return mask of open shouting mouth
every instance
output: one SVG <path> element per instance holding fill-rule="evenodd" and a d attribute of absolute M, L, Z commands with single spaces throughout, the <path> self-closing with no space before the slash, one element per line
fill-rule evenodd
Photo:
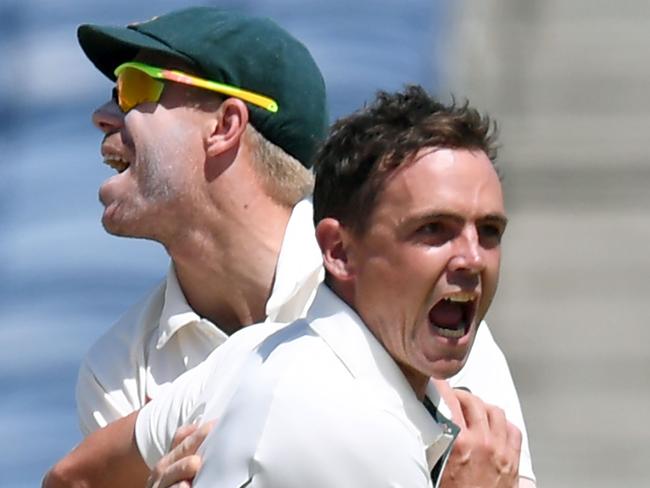
<path fill-rule="evenodd" d="M 130 162 L 123 158 L 119 156 L 111 154 L 105 154 L 104 157 L 104 163 L 111 167 L 119 173 L 126 171 L 130 167 Z"/>
<path fill-rule="evenodd" d="M 437 302 L 430 310 L 428 315 L 430 323 L 435 333 L 446 338 L 457 339 L 462 337 L 468 333 L 475 317 L 477 306 L 477 294 L 469 292 L 455 292 L 444 297 Z"/>

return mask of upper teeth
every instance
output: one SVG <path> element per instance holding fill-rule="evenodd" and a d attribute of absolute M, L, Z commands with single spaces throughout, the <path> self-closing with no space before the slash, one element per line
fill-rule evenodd
<path fill-rule="evenodd" d="M 122 158 L 118 156 L 111 155 L 105 157 L 104 162 L 112 168 L 119 172 L 125 171 L 129 166 L 129 162 Z"/>
<path fill-rule="evenodd" d="M 474 295 L 470 293 L 466 292 L 458 292 L 446 297 L 446 299 L 452 302 L 459 302 L 463 303 L 471 301 L 474 299 Z"/>

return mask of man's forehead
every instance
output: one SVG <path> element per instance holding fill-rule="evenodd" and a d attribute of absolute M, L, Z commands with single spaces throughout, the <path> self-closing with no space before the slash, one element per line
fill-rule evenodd
<path fill-rule="evenodd" d="M 452 149 L 439 149 L 432 148 L 421 152 L 410 162 L 397 169 L 389 178 L 378 197 L 380 201 L 385 200 L 392 205 L 397 205 L 410 214 L 445 213 L 465 212 L 471 209 L 472 213 L 505 214 L 501 182 L 492 163 L 484 152 Z"/>
<path fill-rule="evenodd" d="M 494 165 L 485 152 L 479 149 L 425 147 L 416 152 L 412 157 L 408 158 L 387 175 L 385 182 L 388 183 L 392 180 L 398 180 L 403 184 L 409 184 L 426 185 L 435 181 L 441 180 L 447 183 L 442 187 L 437 186 L 436 190 L 445 190 L 446 185 L 471 184 L 479 180 L 486 180 L 494 184 L 501 190 L 500 178 Z"/>
<path fill-rule="evenodd" d="M 477 148 L 465 148 L 435 147 L 425 147 L 419 150 L 418 150 L 413 159 L 413 164 L 425 158 L 435 158 L 436 164 L 441 165 L 450 166 L 458 162 L 463 156 L 471 155 L 474 159 L 488 161 L 493 168 L 493 165 L 486 153 L 482 150 Z"/>

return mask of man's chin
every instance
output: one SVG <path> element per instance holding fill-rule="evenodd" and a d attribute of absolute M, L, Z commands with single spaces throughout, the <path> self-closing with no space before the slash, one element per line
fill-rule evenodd
<path fill-rule="evenodd" d="M 124 220 L 118 217 L 115 206 L 110 205 L 106 207 L 102 216 L 102 226 L 107 233 L 120 237 L 137 237 L 132 231 Z"/>
<path fill-rule="evenodd" d="M 106 220 L 107 219 L 102 219 L 102 224 L 105 231 L 109 234 L 119 237 L 132 237 L 125 230 L 120 227 L 115 225 L 111 222 Z"/>
<path fill-rule="evenodd" d="M 117 237 L 149 240 L 157 242 L 161 242 L 158 236 L 151 233 L 144 232 L 146 229 L 139 225 L 135 222 L 124 219 L 107 218 L 105 214 L 102 220 L 102 225 L 107 233 Z"/>
<path fill-rule="evenodd" d="M 458 359 L 454 358 L 439 359 L 432 364 L 429 372 L 431 377 L 435 379 L 444 380 L 456 375 L 462 369 L 466 362 L 466 356 Z"/>

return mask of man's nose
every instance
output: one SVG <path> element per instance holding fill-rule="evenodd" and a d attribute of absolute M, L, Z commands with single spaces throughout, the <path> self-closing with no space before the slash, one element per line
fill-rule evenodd
<path fill-rule="evenodd" d="M 478 274 L 484 270 L 485 266 L 485 261 L 483 253 L 483 249 L 480 243 L 478 232 L 475 227 L 466 227 L 463 231 L 456 239 L 454 243 L 454 254 L 450 262 L 450 266 L 453 271 L 463 271 L 472 274 Z"/>
<path fill-rule="evenodd" d="M 106 134 L 110 134 L 119 130 L 122 128 L 124 119 L 124 114 L 116 103 L 112 99 L 99 107 L 95 110 L 92 116 L 92 122 L 97 128 Z"/>

